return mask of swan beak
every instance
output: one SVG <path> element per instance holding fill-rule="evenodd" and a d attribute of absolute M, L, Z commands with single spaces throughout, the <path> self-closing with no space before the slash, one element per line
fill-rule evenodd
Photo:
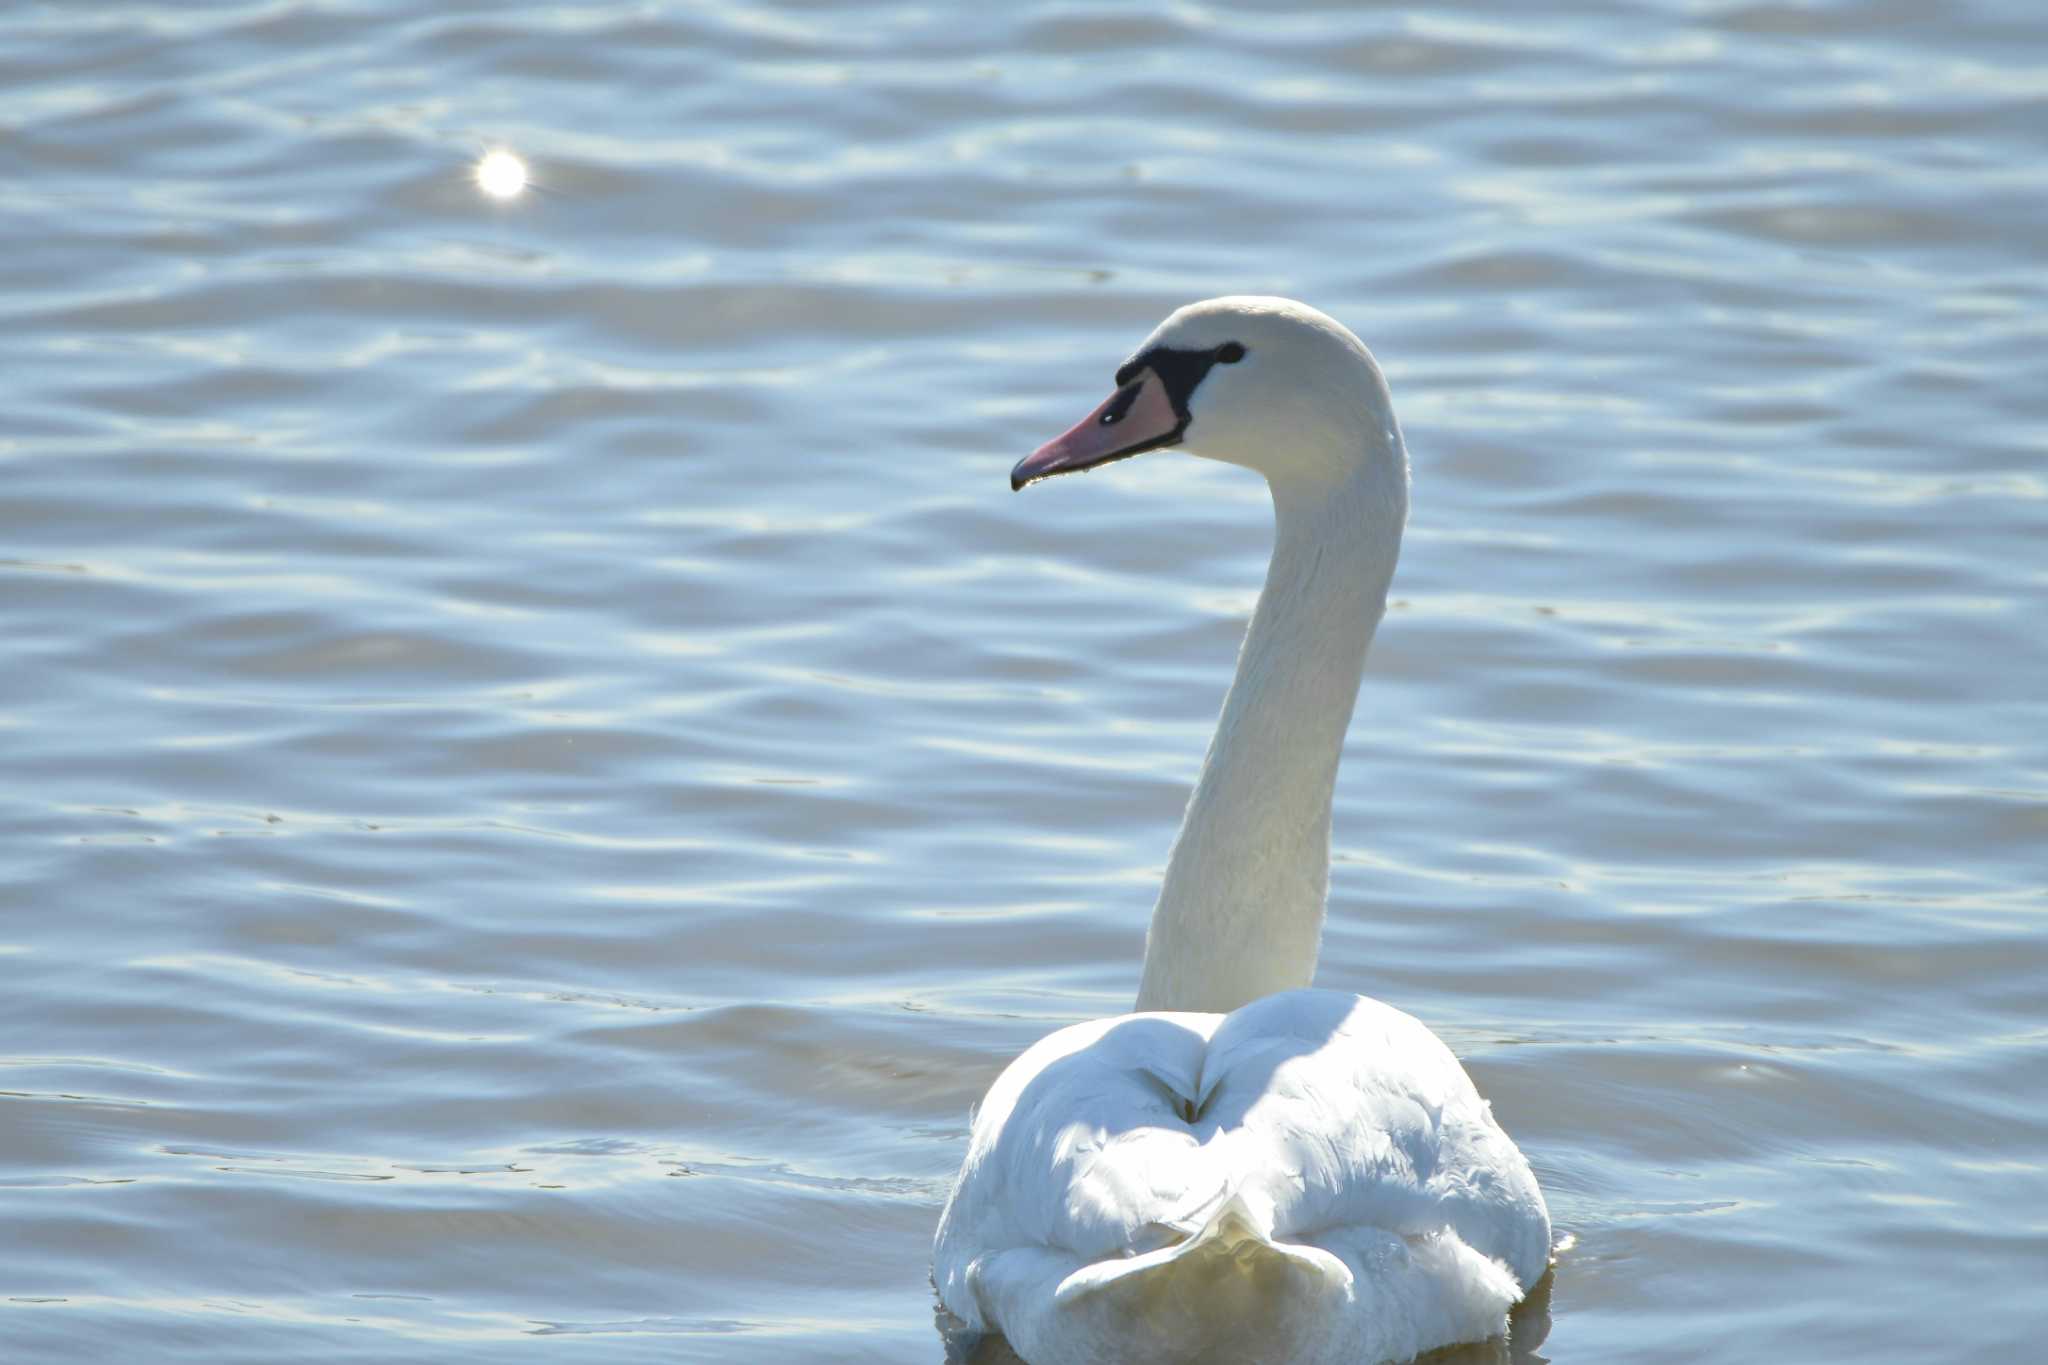
<path fill-rule="evenodd" d="M 1084 470 L 1177 442 L 1184 433 L 1186 422 L 1167 395 L 1165 385 L 1151 369 L 1145 368 L 1084 419 L 1018 463 L 1010 474 L 1013 492 L 1039 479 Z"/>

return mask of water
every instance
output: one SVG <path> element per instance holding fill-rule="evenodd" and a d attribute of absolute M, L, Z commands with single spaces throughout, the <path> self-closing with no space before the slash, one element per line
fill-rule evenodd
<path fill-rule="evenodd" d="M 1518 1317 L 1513 1358 L 1567 1361 L 2006 1361 L 2040 1356 L 2048 1262 L 2048 719 L 2041 605 L 2048 586 L 2048 27 L 2033 4 L 1582 3 L 1549 12 L 981 7 L 17 5 L 0 25 L 0 400 L 0 712 L 10 777 L 0 801 L 0 1356 L 10 1361 L 936 1361 L 928 1244 L 976 1096 L 1006 1060 L 1052 1027 L 1128 1007 L 1152 893 L 1269 548 L 1262 488 L 1240 472 L 1164 454 L 1011 496 L 1009 463 L 1096 403 L 1127 350 L 1175 304 L 1224 291 L 1286 292 L 1347 320 L 1382 356 L 1415 458 L 1414 518 L 1341 773 L 1324 984 L 1369 991 L 1420 1015 L 1453 1044 L 1535 1164 L 1566 1242 L 1546 1298 Z M 478 195 L 468 168 L 499 143 L 525 154 L 541 189 L 502 204 Z"/>

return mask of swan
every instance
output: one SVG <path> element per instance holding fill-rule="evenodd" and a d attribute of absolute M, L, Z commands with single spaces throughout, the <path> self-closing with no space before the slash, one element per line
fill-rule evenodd
<path fill-rule="evenodd" d="M 1032 1365 L 1142 1365 L 1146 1362 L 1379 1362 L 1494 1336 L 1551 1264 L 1549 1212 L 1532 1171 L 1448 1048 L 1412 1016 L 1361 995 L 1310 988 L 1325 914 L 1333 785 L 1368 646 L 1383 612 L 1407 512 L 1408 460 L 1383 377 L 1366 346 L 1332 317 L 1285 298 L 1223 297 L 1179 308 L 1116 373 L 1116 392 L 1089 416 L 1015 466 L 1012 488 L 1169 446 L 1251 468 L 1267 478 L 1275 509 L 1275 548 L 1211 745 L 1173 847 L 1147 938 L 1135 1013 L 1066 1027 L 1039 1041 L 1002 1071 L 973 1116 L 967 1153 L 935 1234 L 933 1281 L 959 1341 L 998 1331 Z"/>

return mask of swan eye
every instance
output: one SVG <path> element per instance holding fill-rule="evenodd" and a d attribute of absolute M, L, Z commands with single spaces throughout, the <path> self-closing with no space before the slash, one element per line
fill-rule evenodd
<path fill-rule="evenodd" d="M 1218 363 L 1229 364 L 1236 364 L 1246 356 L 1246 348 L 1239 343 L 1232 341 L 1224 344 L 1215 351 L 1215 359 Z"/>
<path fill-rule="evenodd" d="M 1135 383 L 1125 385 L 1100 415 L 1099 424 L 1105 426 L 1113 425 L 1121 420 L 1127 413 L 1137 397 L 1141 386 Z"/>

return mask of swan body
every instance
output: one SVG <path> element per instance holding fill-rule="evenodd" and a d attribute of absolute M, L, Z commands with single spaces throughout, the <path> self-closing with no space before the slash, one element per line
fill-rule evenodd
<path fill-rule="evenodd" d="M 1369 1362 L 1403 1359 L 1440 1345 L 1489 1337 L 1548 1264 L 1549 1228 L 1537 1182 L 1448 1049 L 1414 1018 L 1368 998 L 1319 989 L 1271 994 L 1228 1014 L 1149 1012 L 1073 1025 L 1043 1039 L 1008 1067 L 985 1097 L 937 1248 L 941 1300 L 966 1322 L 998 1327 L 1029 1362 Z"/>
<path fill-rule="evenodd" d="M 936 1233 L 933 1276 L 942 1304 L 972 1332 L 1000 1331 L 1031 1365 L 1118 1365 L 1202 1361 L 1314 1365 L 1387 1361 L 1493 1335 L 1549 1266 L 1550 1221 L 1534 1175 L 1446 1046 L 1410 1015 L 1359 995 L 1310 988 L 1325 912 L 1333 783 L 1372 635 L 1383 612 L 1407 510 L 1407 458 L 1382 377 L 1367 349 L 1335 320 L 1291 300 L 1236 297 L 1191 305 L 1169 316 L 1118 373 L 1118 391 L 1088 418 L 1017 465 L 1013 486 L 1167 446 L 1252 467 L 1267 476 L 1276 511 L 1275 552 L 1211 746 L 1170 858 L 1148 937 L 1136 1013 L 1059 1029 L 1014 1060 L 992 1086 L 974 1118 L 967 1156 Z"/>

